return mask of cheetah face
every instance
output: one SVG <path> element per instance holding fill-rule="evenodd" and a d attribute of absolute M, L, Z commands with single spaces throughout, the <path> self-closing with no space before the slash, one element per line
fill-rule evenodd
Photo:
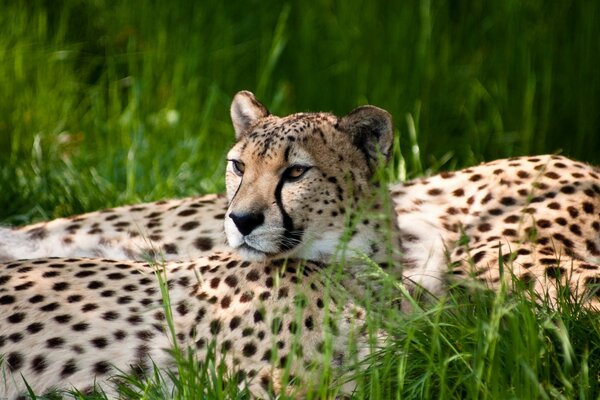
<path fill-rule="evenodd" d="M 229 244 L 246 259 L 255 260 L 293 256 L 311 260 L 326 260 L 335 252 L 348 224 L 364 200 L 372 198 L 374 191 L 371 179 L 379 161 L 388 158 L 393 140 L 391 117 L 386 111 L 370 106 L 359 107 L 343 118 L 325 113 L 303 113 L 280 117 L 273 116 L 248 92 L 240 92 L 235 97 L 231 107 L 231 114 L 236 134 L 237 142 L 227 155 L 228 163 L 226 182 L 229 205 L 225 220 L 225 230 Z M 349 233 L 348 247 L 368 253 L 376 234 L 365 224 Z"/>

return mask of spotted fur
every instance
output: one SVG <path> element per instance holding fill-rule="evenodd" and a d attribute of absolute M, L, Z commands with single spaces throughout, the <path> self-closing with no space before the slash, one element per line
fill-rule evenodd
<path fill-rule="evenodd" d="M 15 398 L 27 391 L 21 375 L 38 395 L 52 389 L 90 391 L 95 383 L 111 397 L 116 395 L 112 382 L 107 380 L 119 370 L 139 374 L 150 371 L 153 363 L 160 368 L 174 370 L 174 360 L 169 351 L 175 343 L 184 352 L 193 351 L 199 360 L 204 360 L 210 343 L 214 343 L 218 357 L 222 356 L 232 376 L 255 396 L 262 398 L 285 391 L 291 395 L 305 393 L 312 384 L 319 381 L 316 375 L 323 367 L 324 357 L 331 357 L 333 368 L 352 366 L 368 352 L 368 339 L 364 324 L 364 310 L 348 301 L 343 291 L 325 277 L 320 264 L 309 262 L 250 262 L 241 260 L 236 254 L 217 252 L 207 257 L 200 257 L 193 262 L 171 262 L 158 267 L 139 261 L 120 261 L 56 258 L 18 261 L 0 265 L 0 351 L 2 355 L 0 397 Z M 155 270 L 163 274 L 168 287 L 176 337 L 171 338 Z"/>
<path fill-rule="evenodd" d="M 222 195 L 208 195 L 177 200 L 168 200 L 107 209 L 67 218 L 63 218 L 12 229 L 0 228 L 0 261 L 54 256 L 59 257 L 95 257 L 122 260 L 130 259 L 141 260 L 152 258 L 171 260 L 191 260 L 198 256 L 228 249 L 223 228 L 223 222 L 227 205 L 226 197 Z"/>
<path fill-rule="evenodd" d="M 435 293 L 440 293 L 449 281 L 463 281 L 474 278 L 491 287 L 498 286 L 502 272 L 507 279 L 515 278 L 531 288 L 541 297 L 555 299 L 557 288 L 569 286 L 574 296 L 597 308 L 600 279 L 600 170 L 555 154 L 546 156 L 522 157 L 499 160 L 455 172 L 451 172 L 392 186 L 391 192 L 404 246 L 405 264 L 404 276 L 421 284 Z"/>

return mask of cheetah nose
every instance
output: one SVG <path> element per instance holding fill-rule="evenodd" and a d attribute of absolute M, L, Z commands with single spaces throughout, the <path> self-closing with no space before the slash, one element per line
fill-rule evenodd
<path fill-rule="evenodd" d="M 257 227 L 261 225 L 264 221 L 264 215 L 261 213 L 241 213 L 243 214 L 230 213 L 229 217 L 232 219 L 241 234 L 245 236 L 249 234 Z"/>

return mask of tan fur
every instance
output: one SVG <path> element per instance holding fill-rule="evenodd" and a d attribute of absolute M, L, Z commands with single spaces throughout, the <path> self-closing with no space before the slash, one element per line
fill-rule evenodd
<path fill-rule="evenodd" d="M 171 262 L 157 268 L 167 281 L 176 337 L 170 335 L 154 267 L 142 262 L 87 259 L 56 259 L 29 260 L 0 265 L 0 352 L 5 356 L 0 372 L 6 380 L 0 385 L 0 395 L 13 399 L 26 390 L 22 375 L 38 396 L 51 389 L 88 391 L 95 383 L 111 397 L 115 397 L 114 384 L 107 379 L 117 373 L 115 367 L 125 372 L 148 372 L 154 362 L 158 368 L 174 370 L 174 361 L 168 351 L 175 343 L 182 352 L 194 351 L 198 360 L 204 361 L 209 344 L 214 341 L 217 356 L 226 362 L 232 379 L 240 378 L 240 386 L 247 386 L 254 397 L 266 398 L 271 391 L 276 394 L 285 391 L 291 395 L 305 394 L 318 380 L 318 375 L 329 356 L 335 371 L 354 365 L 369 352 L 368 335 L 364 327 L 364 310 L 352 304 L 342 290 L 324 276 L 321 264 L 244 262 L 234 254 L 217 252 L 209 257 L 200 257 L 193 262 Z"/>

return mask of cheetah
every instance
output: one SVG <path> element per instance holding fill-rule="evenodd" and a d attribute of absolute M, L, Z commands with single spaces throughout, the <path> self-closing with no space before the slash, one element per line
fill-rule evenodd
<path fill-rule="evenodd" d="M 533 288 L 536 293 L 554 298 L 557 284 L 569 280 L 574 292 L 597 304 L 592 297 L 599 282 L 600 244 L 600 172 L 597 168 L 556 155 L 514 158 L 494 161 L 462 170 L 390 185 L 386 194 L 374 187 L 372 177 L 380 162 L 389 160 L 393 139 L 392 121 L 388 112 L 372 106 L 362 106 L 342 118 L 326 113 L 304 113 L 275 117 L 249 92 L 242 91 L 235 96 L 230 110 L 237 140 L 227 157 L 229 161 L 226 174 L 227 197 L 213 196 L 208 198 L 189 199 L 127 207 L 0 232 L 0 252 L 7 258 L 58 255 L 143 259 L 145 253 L 158 253 L 167 260 L 185 260 L 230 247 L 247 259 L 254 260 L 293 257 L 322 262 L 357 254 L 372 258 L 394 276 L 412 287 L 420 286 L 436 295 L 442 295 L 450 283 L 475 278 L 494 288 L 502 275 L 515 278 Z M 348 269 L 353 277 L 360 273 L 360 263 Z"/>
<path fill-rule="evenodd" d="M 280 137 L 274 140 L 253 134 L 255 105 L 253 96 L 243 92 L 235 98 L 231 111 L 239 141 L 230 153 L 226 217 L 244 237 L 236 237 L 225 222 L 230 252 L 220 253 L 211 248 L 210 255 L 196 253 L 192 261 L 166 261 L 164 265 L 178 335 L 172 344 L 165 330 L 162 298 L 148 276 L 154 271 L 143 261 L 113 261 L 103 258 L 48 258 L 11 262 L 0 268 L 0 337 L 7 396 L 15 397 L 25 390 L 24 376 L 35 392 L 43 393 L 55 387 L 62 389 L 72 387 L 87 391 L 94 382 L 110 387 L 107 377 L 112 368 L 143 370 L 151 363 L 168 370 L 173 361 L 165 351 L 173 347 L 195 348 L 201 361 L 209 339 L 215 342 L 229 368 L 256 397 L 266 397 L 270 390 L 302 395 L 315 379 L 325 359 L 331 359 L 336 370 L 364 359 L 370 341 L 365 332 L 364 311 L 347 296 L 344 287 L 334 291 L 336 280 L 328 280 L 322 261 L 330 259 L 346 231 L 346 218 L 356 219 L 359 211 L 372 203 L 379 209 L 376 186 L 370 183 L 382 155 L 387 156 L 393 138 L 390 114 L 373 106 L 360 107 L 341 119 L 329 114 L 298 114 L 282 119 L 271 116 L 260 123 Z M 204 221 L 217 221 L 211 208 L 220 197 L 205 198 L 154 204 L 165 214 L 189 219 L 179 224 L 161 218 L 143 205 L 128 208 L 132 213 L 141 212 L 140 220 L 119 218 L 118 210 L 95 214 L 113 227 L 116 233 L 133 240 L 144 239 L 132 233 L 140 223 L 157 224 L 154 241 L 168 240 L 157 250 L 164 255 L 181 254 L 168 250 L 170 242 L 180 250 L 210 252 L 197 243 L 219 243 L 211 227 L 204 227 Z M 380 228 L 389 217 L 364 221 L 348 235 L 347 245 L 372 259 L 387 259 L 388 248 L 381 245 L 386 234 Z M 77 217 L 23 230 L 25 235 L 51 240 L 51 229 L 63 225 L 70 236 L 77 236 L 81 229 L 103 229 L 104 225 Z M 97 257 L 113 243 L 123 257 L 143 257 L 129 241 L 128 248 L 105 240 L 92 250 Z M 336 137 L 338 154 L 322 147 L 332 135 Z M 265 195 L 245 202 L 253 187 L 265 190 Z M 263 157 L 262 172 L 252 171 L 253 157 Z M 74 238 L 71 250 L 80 251 L 87 243 Z M 214 218 L 197 222 L 201 209 Z M 106 332 L 106 324 L 115 321 L 114 331 Z M 285 382 L 295 382 L 299 389 L 290 388 Z M 187 232 L 192 237 L 184 243 L 183 236 Z M 271 167 L 279 170 L 279 175 L 268 171 Z M 315 204 L 307 207 L 302 197 Z M 278 148 L 288 142 L 288 150 Z"/>
<path fill-rule="evenodd" d="M 433 293 L 440 293 L 452 282 L 466 283 L 473 278 L 493 288 L 498 286 L 503 277 L 521 282 L 536 294 L 552 302 L 557 297 L 557 288 L 568 285 L 574 297 L 599 310 L 598 298 L 600 279 L 600 169 L 557 155 L 532 156 L 498 160 L 454 172 L 447 172 L 434 176 L 394 185 L 390 189 L 403 245 L 405 278 L 418 282 Z"/>
<path fill-rule="evenodd" d="M 107 209 L 67 218 L 59 218 L 51 221 L 38 223 L 14 229 L 0 228 L 0 261 L 49 257 L 91 257 L 119 260 L 142 260 L 158 257 L 167 260 L 191 260 L 198 256 L 228 250 L 223 225 L 227 203 L 225 195 L 207 195 L 174 200 L 166 200 Z"/>
<path fill-rule="evenodd" d="M 257 398 L 265 395 L 265 385 L 281 391 L 286 374 L 279 364 L 258 351 L 258 340 L 276 341 L 266 327 L 250 339 L 239 338 L 238 322 L 251 323 L 258 310 L 283 310 L 289 334 L 291 300 L 304 291 L 317 308 L 309 320 L 316 336 L 311 336 L 304 313 L 294 326 L 304 325 L 299 341 L 308 360 L 317 352 L 327 330 L 337 339 L 333 346 L 341 357 L 347 342 L 366 343 L 359 327 L 364 312 L 357 306 L 341 313 L 340 321 L 316 323 L 328 314 L 322 293 L 329 284 L 321 272 L 323 264 L 341 257 L 358 277 L 363 260 L 370 258 L 413 289 L 419 286 L 436 295 L 442 295 L 450 283 L 480 280 L 493 289 L 505 278 L 525 283 L 538 295 L 556 298 L 559 284 L 568 282 L 575 296 L 598 309 L 597 286 L 600 281 L 600 172 L 593 167 L 555 155 L 506 159 L 379 189 L 373 178 L 380 163 L 390 158 L 393 136 L 391 117 L 385 110 L 365 105 L 340 118 L 328 113 L 302 113 L 276 118 L 247 91 L 236 94 L 230 110 L 237 141 L 229 153 L 226 181 L 227 196 L 213 196 L 131 206 L 20 228 L 16 232 L 32 240 L 24 244 L 8 232 L 2 232 L 3 252 L 10 256 L 22 246 L 38 257 L 47 252 L 68 256 L 144 258 L 150 253 L 167 260 L 164 269 L 173 275 L 169 286 L 182 336 L 175 343 L 198 347 L 198 340 L 209 335 L 227 349 L 230 370 L 241 369 Z M 164 327 L 151 316 L 163 309 L 156 291 L 140 280 L 152 270 L 142 261 L 88 260 L 69 258 L 11 262 L 1 269 L 0 303 L 3 322 L 0 329 L 7 376 L 16 378 L 10 396 L 21 390 L 19 374 L 45 377 L 37 390 L 45 390 L 57 382 L 85 388 L 95 379 L 102 384 L 108 366 L 88 350 L 119 342 L 120 357 L 113 360 L 122 366 L 142 364 L 149 358 L 167 368 L 170 362 L 161 350 L 173 344 L 162 334 Z M 287 258 L 305 260 L 307 275 L 274 279 L 287 288 L 283 297 L 273 289 L 275 266 Z M 230 312 L 242 302 L 243 317 L 213 322 L 226 309 Z M 293 368 L 294 380 L 309 381 L 307 363 L 301 362 Z M 110 337 L 103 327 L 113 316 L 108 311 L 117 311 L 119 324 Z M 257 350 L 244 360 L 246 340 L 253 340 Z M 290 335 L 281 340 L 289 362 Z M 55 340 L 54 336 L 37 340 L 41 323 L 44 334 L 64 336 Z M 250 271 L 262 269 L 264 276 L 256 281 Z M 138 271 L 121 281 L 122 270 Z M 79 331 L 71 326 L 83 323 L 86 328 Z M 350 307 L 353 301 L 333 301 Z M 121 332 L 128 325 L 130 330 L 120 340 Z M 114 310 L 121 300 L 128 306 Z M 256 293 L 270 292 L 268 299 Z M 206 312 L 196 321 L 200 308 Z M 51 299 L 65 295 L 59 302 Z"/>
<path fill-rule="evenodd" d="M 1 372 L 0 397 L 12 399 L 27 394 L 26 382 L 37 395 L 49 392 L 76 389 L 83 392 L 102 390 L 111 398 L 118 397 L 114 379 L 117 372 L 147 374 L 155 365 L 162 370 L 177 370 L 171 349 L 178 348 L 186 358 L 190 351 L 200 360 L 205 360 L 208 350 L 213 348 L 219 360 L 225 362 L 230 376 L 257 398 L 284 393 L 301 396 L 319 379 L 317 375 L 326 363 L 336 370 L 356 364 L 370 352 L 370 341 L 363 309 L 353 304 L 335 282 L 326 278 L 321 263 L 295 261 L 253 262 L 242 260 L 236 253 L 216 252 L 209 256 L 199 257 L 192 262 L 171 262 L 154 266 L 142 261 L 115 261 L 96 259 L 51 258 L 19 261 L 0 265 L 0 336 Z M 155 274 L 161 275 L 169 294 L 169 307 L 165 303 Z M 170 335 L 166 312 L 172 312 L 175 336 Z"/>

